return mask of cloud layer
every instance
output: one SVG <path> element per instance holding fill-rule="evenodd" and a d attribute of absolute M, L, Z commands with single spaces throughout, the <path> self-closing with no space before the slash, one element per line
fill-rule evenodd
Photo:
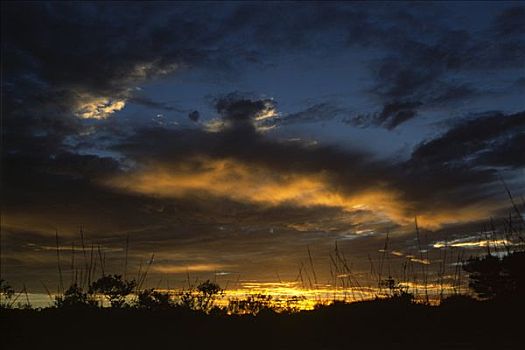
<path fill-rule="evenodd" d="M 280 266 L 293 265 L 286 273 L 294 276 L 301 249 L 312 242 L 321 252 L 336 239 L 354 242 L 348 249 L 361 258 L 379 245 L 376 236 L 392 229 L 401 236 L 410 230 L 415 215 L 423 228 L 436 230 L 454 224 L 473 224 L 508 207 L 501 179 L 519 192 L 524 188 L 519 176 L 524 166 L 525 104 L 518 96 L 523 90 L 525 9 L 514 4 L 486 5 L 470 17 L 467 5 L 413 4 L 319 3 L 293 4 L 261 3 L 159 4 L 123 4 L 83 3 L 13 3 L 2 5 L 2 228 L 8 243 L 2 262 L 25 278 L 35 280 L 36 272 L 49 276 L 55 265 L 49 248 L 57 226 L 67 245 L 74 243 L 80 223 L 87 227 L 92 240 L 117 253 L 123 237 L 130 234 L 138 252 L 132 257 L 136 263 L 152 250 L 159 253 L 158 273 L 208 272 L 212 269 L 250 270 L 245 274 L 267 276 Z M 366 146 L 397 138 L 404 141 L 397 149 L 376 153 Z M 348 74 L 347 66 L 355 66 L 355 76 Z M 292 79 L 293 68 L 301 72 Z M 405 249 L 411 244 L 399 239 Z"/>

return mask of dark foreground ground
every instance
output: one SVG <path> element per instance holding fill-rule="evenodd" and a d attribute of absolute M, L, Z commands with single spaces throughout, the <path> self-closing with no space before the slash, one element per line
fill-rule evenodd
<path fill-rule="evenodd" d="M 437 307 L 385 301 L 372 301 L 359 303 L 338 305 L 292 314 L 276 314 L 272 312 L 264 312 L 257 316 L 206 315 L 186 310 L 155 311 L 98 309 L 82 311 L 49 309 L 40 311 L 32 310 L 0 310 L 1 349 L 211 349 L 439 349 L 525 349 L 524 302 L 454 302 Z"/>

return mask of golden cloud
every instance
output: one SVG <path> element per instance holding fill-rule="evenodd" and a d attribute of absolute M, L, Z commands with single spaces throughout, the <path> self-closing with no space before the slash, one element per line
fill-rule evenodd
<path fill-rule="evenodd" d="M 193 196 L 205 194 L 217 197 L 224 197 L 237 201 L 273 206 L 282 205 L 291 205 L 303 207 L 325 206 L 342 208 L 348 211 L 365 210 L 371 210 L 399 221 L 403 218 L 402 209 L 398 207 L 395 194 L 385 189 L 370 189 L 354 195 L 349 195 L 331 187 L 328 173 L 310 174 L 278 173 L 272 170 L 261 167 L 249 166 L 230 159 L 213 160 L 209 159 L 199 159 L 193 162 L 172 167 L 157 166 L 109 180 L 107 184 L 111 186 L 133 192 L 161 197 L 180 197 Z"/>
<path fill-rule="evenodd" d="M 227 265 L 215 264 L 192 264 L 190 265 L 153 265 L 153 270 L 157 272 L 164 273 L 171 273 L 175 274 L 177 273 L 198 272 L 210 272 L 217 271 L 223 269 L 227 267 Z"/>
<path fill-rule="evenodd" d="M 122 110 L 125 106 L 125 99 L 113 99 L 106 97 L 96 97 L 88 95 L 82 95 L 79 100 L 74 110 L 76 115 L 81 118 L 86 119 L 104 119 L 108 117 L 113 113 L 117 111 Z"/>
<path fill-rule="evenodd" d="M 182 163 L 175 166 L 155 165 L 106 181 L 106 185 L 126 191 L 160 197 L 176 198 L 206 196 L 220 197 L 242 202 L 268 206 L 290 205 L 300 207 L 331 207 L 340 208 L 348 212 L 366 211 L 372 213 L 376 221 L 389 220 L 401 225 L 413 224 L 414 218 L 414 210 L 411 204 L 402 201 L 396 191 L 385 186 L 364 189 L 354 193 L 348 193 L 338 189 L 330 179 L 330 173 L 322 171 L 315 174 L 293 173 L 283 173 L 259 166 L 249 166 L 233 159 L 218 159 L 198 158 L 186 163 Z M 421 226 L 435 228 L 446 223 L 479 218 L 480 208 L 467 208 L 461 213 L 457 211 L 425 213 L 417 218 Z"/>

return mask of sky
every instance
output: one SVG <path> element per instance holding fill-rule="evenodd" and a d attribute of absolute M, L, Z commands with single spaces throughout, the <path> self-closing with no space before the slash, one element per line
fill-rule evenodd
<path fill-rule="evenodd" d="M 429 265 L 439 267 L 443 246 L 462 247 L 468 255 L 485 248 L 478 239 L 492 218 L 499 225 L 509 214 L 508 188 L 519 204 L 525 189 L 525 7 L 522 2 L 493 2 L 130 2 L 31 2 L 2 4 L 2 29 L 1 272 L 14 286 L 26 285 L 36 292 L 57 284 L 56 235 L 65 275 L 75 275 L 70 260 L 94 247 L 107 257 L 107 272 L 126 273 L 147 265 L 154 253 L 148 284 L 178 287 L 188 278 L 214 279 L 223 285 L 295 281 L 310 253 L 320 280 L 330 282 L 330 253 L 336 245 L 351 262 L 357 277 L 367 280 L 388 235 L 393 276 L 406 261 L 416 264 L 421 250 L 436 258 Z M 424 237 L 416 243 L 415 218 Z"/>

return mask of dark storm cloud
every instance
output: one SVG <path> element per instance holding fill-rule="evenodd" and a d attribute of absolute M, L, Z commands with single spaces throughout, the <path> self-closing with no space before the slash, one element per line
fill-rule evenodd
<path fill-rule="evenodd" d="M 522 127 L 522 132 L 504 137 L 495 142 L 495 148 L 494 146 L 490 149 L 481 152 L 477 161 L 479 164 L 491 166 L 502 166 L 520 168 L 525 166 L 525 157 L 522 152 L 525 148 L 525 133 Z"/>
<path fill-rule="evenodd" d="M 189 119 L 194 122 L 198 122 L 200 118 L 200 113 L 197 111 L 193 111 L 189 113 L 188 116 Z"/>
<path fill-rule="evenodd" d="M 205 59 L 205 45 L 213 42 L 216 38 L 206 25 L 205 18 L 198 20 L 188 15 L 188 20 L 180 21 L 184 8 L 169 8 L 144 4 L 125 5 L 113 4 L 85 3 L 81 5 L 52 3 L 5 4 L 2 26 L 5 32 L 3 45 L 9 52 L 4 63 L 7 71 L 18 74 L 30 71 L 36 78 L 48 83 L 53 87 L 81 88 L 102 93 L 124 93 L 131 83 L 160 74 L 164 71 L 172 69 L 174 64 Z"/>
<path fill-rule="evenodd" d="M 348 124 L 360 127 L 366 127 L 371 125 L 384 127 L 390 130 L 394 129 L 401 124 L 417 116 L 417 109 L 421 104 L 420 102 L 400 101 L 394 101 L 383 106 L 383 111 L 365 115 L 359 115 L 355 117 L 345 117 L 342 121 Z"/>
<path fill-rule="evenodd" d="M 270 99 L 252 99 L 240 97 L 238 94 L 233 93 L 220 98 L 215 101 L 215 107 L 217 111 L 222 117 L 225 122 L 230 122 L 234 125 L 249 123 L 251 124 L 256 118 L 261 116 L 264 113 L 273 110 L 275 107 L 274 102 Z"/>
<path fill-rule="evenodd" d="M 129 97 L 128 101 L 154 109 L 158 109 L 168 111 L 173 111 L 177 110 L 177 111 L 181 112 L 181 110 L 166 103 L 155 101 L 149 98 L 142 96 L 134 96 L 130 98 Z"/>
<path fill-rule="evenodd" d="M 415 117 L 417 113 L 414 109 L 419 105 L 418 103 L 408 102 L 394 102 L 384 106 L 383 110 L 379 116 L 378 121 L 379 123 L 389 129 L 392 129 L 404 122 Z"/>
<path fill-rule="evenodd" d="M 498 150 L 505 149 L 515 142 L 518 142 L 525 131 L 525 113 L 521 112 L 513 115 L 506 115 L 499 113 L 475 118 L 464 121 L 455 126 L 439 137 L 419 145 L 412 155 L 412 161 L 419 163 L 432 163 L 440 165 L 454 163 L 467 163 L 472 162 L 473 165 L 493 165 L 487 162 L 490 153 Z M 485 162 L 481 160 L 485 158 Z"/>
<path fill-rule="evenodd" d="M 416 202 L 422 207 L 431 210 L 432 206 L 459 207 L 491 198 L 496 193 L 503 194 L 499 176 L 502 169 L 510 169 L 522 167 L 524 163 L 520 150 L 525 146 L 523 136 L 525 129 L 525 112 L 509 115 L 493 112 L 460 122 L 442 135 L 422 143 L 415 148 L 409 160 L 400 166 L 397 187 L 402 188 L 407 198 Z"/>
<path fill-rule="evenodd" d="M 401 53 L 401 57 L 389 57 L 379 61 L 374 69 L 377 82 L 370 92 L 384 100 L 387 105 L 401 99 L 408 99 L 420 101 L 422 105 L 429 106 L 444 105 L 473 97 L 483 93 L 467 83 L 460 83 L 449 81 L 448 74 L 455 74 L 468 69 L 463 67 L 469 64 L 459 61 L 464 59 L 463 53 L 458 53 L 456 58 L 447 56 L 456 54 L 444 48 L 429 47 L 425 44 L 417 43 L 411 43 L 414 47 Z M 440 50 L 444 51 L 442 53 L 434 52 Z M 428 54 L 423 53 L 430 50 Z"/>

